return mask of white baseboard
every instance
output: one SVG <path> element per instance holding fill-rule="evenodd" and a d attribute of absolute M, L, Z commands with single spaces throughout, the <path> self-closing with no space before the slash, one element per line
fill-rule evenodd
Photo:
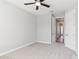
<path fill-rule="evenodd" d="M 1 53 L 0 52 L 0 56 L 2 56 L 15 51 L 25 47 L 30 45 L 36 42 L 31 42 L 29 43 L 18 47 L 5 52 Z"/>
<path fill-rule="evenodd" d="M 38 41 L 36 42 L 41 43 L 48 44 L 52 44 L 50 42 Z"/>

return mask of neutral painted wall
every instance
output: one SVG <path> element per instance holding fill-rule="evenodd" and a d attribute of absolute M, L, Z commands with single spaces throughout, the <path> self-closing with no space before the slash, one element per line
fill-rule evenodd
<path fill-rule="evenodd" d="M 36 33 L 36 17 L 33 15 L 29 13 L 28 13 L 21 9 L 16 7 L 16 6 L 11 5 L 6 2 L 4 2 L 0 0 L 0 53 L 2 53 L 11 49 L 13 49 L 22 45 L 29 44 L 27 43 L 35 42 L 35 40 L 36 38 L 35 39 Z"/>
<path fill-rule="evenodd" d="M 76 52 L 78 56 L 78 2 L 76 2 L 75 11 L 76 11 L 75 15 L 76 23 L 75 21 L 76 25 L 76 31 L 75 29 L 76 33 Z"/>
<path fill-rule="evenodd" d="M 46 14 L 38 16 L 37 21 L 37 40 L 38 42 L 49 43 L 50 45 L 51 41 L 51 15 L 49 14 Z"/>
<path fill-rule="evenodd" d="M 52 40 L 51 38 L 52 42 L 52 45 L 55 41 L 56 43 L 56 18 L 57 17 L 53 16 L 52 16 L 51 20 L 52 18 L 51 22 L 52 26 L 51 24 L 51 32 L 52 30 L 51 34 L 52 32 L 51 36 Z"/>
<path fill-rule="evenodd" d="M 77 31 L 76 30 L 77 22 L 76 24 L 77 19 L 75 17 L 76 15 L 75 14 L 76 10 L 75 9 L 69 10 L 65 12 L 65 21 L 64 19 L 65 23 L 64 26 L 65 24 L 64 28 L 65 26 L 64 31 L 65 35 L 64 33 L 65 43 L 66 47 L 67 47 L 75 51 L 76 51 L 76 40 L 77 42 L 76 33 Z"/>

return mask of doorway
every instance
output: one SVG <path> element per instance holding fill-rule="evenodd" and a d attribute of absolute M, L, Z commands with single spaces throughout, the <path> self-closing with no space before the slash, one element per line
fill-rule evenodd
<path fill-rule="evenodd" d="M 56 18 L 56 42 L 60 43 L 64 43 L 64 18 Z"/>

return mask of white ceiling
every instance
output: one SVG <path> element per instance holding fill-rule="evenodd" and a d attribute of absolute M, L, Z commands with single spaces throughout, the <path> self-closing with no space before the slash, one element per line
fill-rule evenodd
<path fill-rule="evenodd" d="M 13 4 L 14 4 L 19 7 L 33 14 L 38 15 L 44 14 L 50 12 L 52 10 L 53 10 L 55 14 L 60 14 L 65 12 L 63 11 L 67 11 L 66 10 L 74 8 L 74 6 L 77 4 L 75 4 L 77 0 L 45 0 L 44 3 L 48 4 L 52 7 L 48 8 L 44 7 L 45 6 L 40 6 L 40 8 L 37 12 L 35 9 L 35 5 L 31 5 L 25 6 L 24 3 L 27 2 L 25 3 L 34 2 L 34 0 L 5 0 L 7 1 Z"/>

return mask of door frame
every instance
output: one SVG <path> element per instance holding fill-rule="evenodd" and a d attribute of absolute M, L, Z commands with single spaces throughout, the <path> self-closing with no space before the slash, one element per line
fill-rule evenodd
<path fill-rule="evenodd" d="M 52 17 L 54 17 L 55 18 L 55 21 L 56 23 L 55 24 L 56 24 L 56 26 L 57 26 L 56 17 L 54 15 L 51 15 L 51 44 L 52 44 L 53 40 L 52 40 L 52 20 L 54 19 Z M 56 33 L 57 33 L 57 27 L 56 27 L 56 32 L 55 32 L 55 43 L 57 38 L 57 34 Z M 65 31 L 64 28 L 65 28 L 63 24 L 63 37 L 64 37 L 64 32 Z M 63 40 L 63 44 L 65 44 L 65 39 Z M 62 17 L 62 19 L 64 20 L 64 17 Z M 61 18 L 61 17 L 60 17 Z M 64 23 L 65 23 L 65 22 Z"/>

